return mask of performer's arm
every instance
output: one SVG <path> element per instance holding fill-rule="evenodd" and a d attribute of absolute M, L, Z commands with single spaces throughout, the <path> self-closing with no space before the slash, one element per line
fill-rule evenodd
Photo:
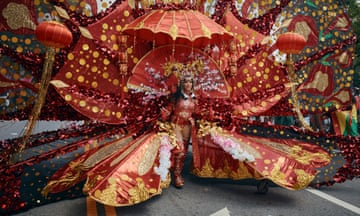
<path fill-rule="evenodd" d="M 163 121 L 167 121 L 169 120 L 171 115 L 172 115 L 174 108 L 173 102 L 169 103 L 167 106 L 161 107 L 161 118 Z"/>

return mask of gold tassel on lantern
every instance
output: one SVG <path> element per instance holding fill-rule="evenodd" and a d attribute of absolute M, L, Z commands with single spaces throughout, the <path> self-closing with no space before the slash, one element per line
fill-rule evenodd
<path fill-rule="evenodd" d="M 56 48 L 62 48 L 67 46 L 71 43 L 72 39 L 72 35 L 65 25 L 55 21 L 45 21 L 40 24 L 36 27 L 35 32 L 37 40 L 47 46 L 45 59 L 39 89 L 34 106 L 30 115 L 27 125 L 26 125 L 22 142 L 20 145 L 19 152 L 26 148 L 26 144 L 33 130 L 40 115 L 42 107 L 45 101 L 48 88 L 51 78 L 53 65 L 55 58 Z"/>
<path fill-rule="evenodd" d="M 41 111 L 41 109 L 45 101 L 48 88 L 50 82 L 52 69 L 55 56 L 55 48 L 51 47 L 49 47 L 46 53 L 45 62 L 43 66 L 43 71 L 41 79 L 41 81 L 38 93 L 36 99 L 35 104 L 33 108 L 26 127 L 25 126 L 25 130 L 22 143 L 20 147 L 20 151 L 22 151 L 25 147 L 28 140 L 39 116 Z"/>
<path fill-rule="evenodd" d="M 297 114 L 298 119 L 303 127 L 308 130 L 312 131 L 312 129 L 309 124 L 305 121 L 303 114 L 301 112 L 297 95 L 296 88 L 296 75 L 293 66 L 292 54 L 295 54 L 300 53 L 307 43 L 304 37 L 300 34 L 292 32 L 288 32 L 279 36 L 276 42 L 276 45 L 278 49 L 282 52 L 287 54 L 287 60 L 286 65 L 287 65 L 289 81 L 291 82 L 291 95 L 296 114 Z"/>
<path fill-rule="evenodd" d="M 293 68 L 293 63 L 291 54 L 289 54 L 287 58 L 288 59 L 287 62 L 288 74 L 290 82 L 292 83 L 291 88 L 291 95 L 296 114 L 300 123 L 304 128 L 309 130 L 312 131 L 312 129 L 309 124 L 305 121 L 304 117 L 300 109 L 297 92 L 296 91 L 295 82 L 296 84 L 296 75 Z"/>

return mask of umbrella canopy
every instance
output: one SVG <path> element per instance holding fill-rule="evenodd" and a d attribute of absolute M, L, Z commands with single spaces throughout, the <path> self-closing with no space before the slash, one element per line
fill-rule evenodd
<path fill-rule="evenodd" d="M 183 76 L 182 71 L 191 71 L 193 78 L 195 82 L 194 86 L 195 94 L 198 96 L 208 98 L 225 98 L 229 97 L 229 87 L 224 76 L 215 61 L 208 55 L 199 49 L 190 47 L 189 46 L 176 44 L 177 45 L 170 45 L 162 46 L 152 50 L 141 59 L 133 69 L 127 84 L 128 88 L 146 92 L 171 92 L 174 86 L 177 87 L 179 80 Z M 172 59 L 168 57 L 172 55 L 172 49 L 176 49 Z"/>
<path fill-rule="evenodd" d="M 149 41 L 155 41 L 155 43 L 160 45 L 172 43 L 183 44 L 198 47 L 213 43 L 218 43 L 222 41 L 230 39 L 233 37 L 231 33 L 205 15 L 198 11 L 194 10 L 152 10 L 147 14 L 143 15 L 127 25 L 123 30 L 123 32 Z"/>

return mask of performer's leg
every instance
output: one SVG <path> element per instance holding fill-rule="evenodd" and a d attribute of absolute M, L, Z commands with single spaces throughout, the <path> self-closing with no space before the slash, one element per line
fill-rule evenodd
<path fill-rule="evenodd" d="M 186 155 L 184 152 L 179 152 L 174 155 L 174 172 L 173 170 L 174 176 L 174 182 L 176 187 L 181 188 L 184 184 L 184 180 L 182 176 L 182 172 Z"/>
<path fill-rule="evenodd" d="M 188 149 L 188 143 L 190 138 L 189 134 L 191 133 L 185 133 L 184 135 L 184 132 L 190 131 L 188 126 L 184 126 L 181 131 L 181 135 L 177 134 L 181 139 L 182 140 L 178 140 L 179 147 L 180 148 L 173 152 L 174 156 L 174 172 L 173 170 L 174 176 L 175 186 L 179 188 L 181 188 L 184 184 L 184 180 L 181 173 L 183 169 L 186 156 Z"/>

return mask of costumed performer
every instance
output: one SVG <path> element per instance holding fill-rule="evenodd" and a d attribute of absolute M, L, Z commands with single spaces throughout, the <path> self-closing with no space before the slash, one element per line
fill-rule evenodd
<path fill-rule="evenodd" d="M 195 125 L 193 114 L 195 110 L 197 102 L 195 95 L 193 91 L 194 87 L 194 79 L 190 71 L 185 69 L 182 73 L 182 76 L 180 82 L 179 87 L 173 98 L 174 102 L 165 108 L 162 108 L 162 118 L 165 120 L 170 120 L 174 125 L 174 133 L 177 139 L 177 147 L 173 149 L 172 153 L 173 169 L 174 179 L 174 183 L 176 187 L 181 188 L 184 184 L 184 180 L 181 174 L 184 166 L 185 159 L 192 133 L 192 129 Z"/>

